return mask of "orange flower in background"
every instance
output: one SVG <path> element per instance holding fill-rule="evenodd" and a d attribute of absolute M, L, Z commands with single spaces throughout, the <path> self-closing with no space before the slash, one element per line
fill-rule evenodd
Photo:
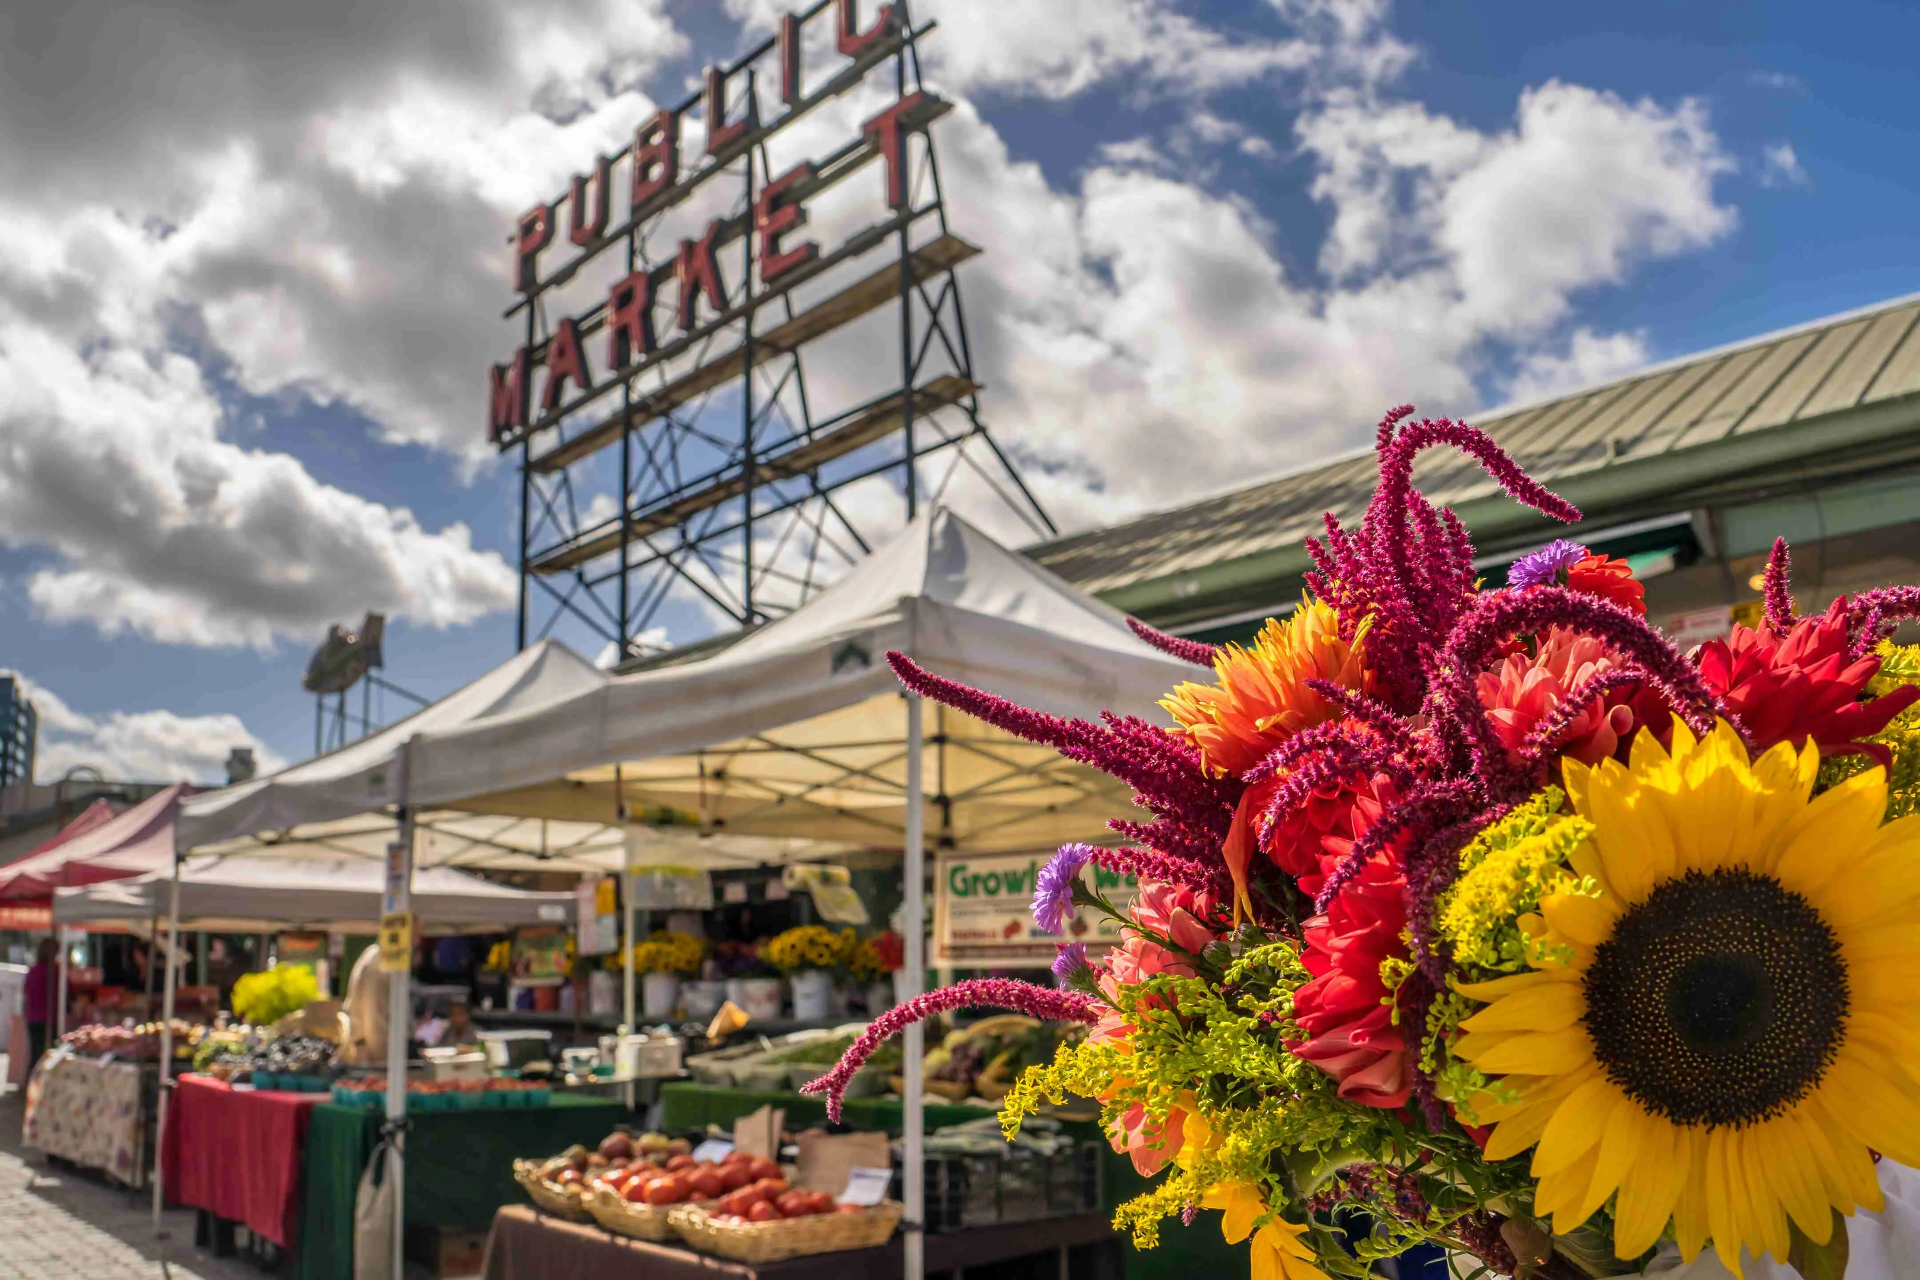
<path fill-rule="evenodd" d="M 1571 590 L 1600 598 L 1642 616 L 1646 615 L 1645 586 L 1633 577 L 1628 561 L 1601 555 L 1590 555 L 1568 567 L 1566 585 Z"/>
<path fill-rule="evenodd" d="M 1205 766 L 1218 774 L 1244 774 L 1290 736 L 1335 717 L 1339 710 L 1305 684 L 1308 679 L 1320 679 L 1361 692 L 1372 691 L 1372 677 L 1362 661 L 1366 621 L 1351 640 L 1340 637 L 1337 611 L 1310 596 L 1283 622 L 1270 618 L 1249 649 L 1233 643 L 1221 646 L 1215 657 L 1216 682 L 1210 686 L 1191 682 L 1180 685 L 1161 704 L 1174 718 L 1178 731 L 1200 748 Z"/>

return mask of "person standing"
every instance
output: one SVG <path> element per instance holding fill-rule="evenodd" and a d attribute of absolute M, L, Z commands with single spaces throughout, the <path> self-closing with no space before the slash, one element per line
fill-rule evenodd
<path fill-rule="evenodd" d="M 24 1016 L 27 1027 L 29 1047 L 28 1072 L 47 1051 L 57 995 L 58 970 L 57 963 L 58 945 L 53 937 L 41 939 L 37 949 L 35 963 L 28 969 L 24 983 Z"/>

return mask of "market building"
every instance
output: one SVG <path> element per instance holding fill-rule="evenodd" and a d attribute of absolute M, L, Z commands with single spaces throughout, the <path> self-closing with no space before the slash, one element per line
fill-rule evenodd
<path fill-rule="evenodd" d="M 1554 538 L 1567 537 L 1628 561 L 1645 584 L 1650 617 L 1684 646 L 1724 635 L 1732 621 L 1758 615 L 1761 568 L 1776 534 L 1794 547 L 1794 592 L 1803 613 L 1866 587 L 1920 578 L 1920 299 L 1905 297 L 1658 365 L 1602 386 L 1473 417 L 1530 473 L 1578 505 L 1585 519 L 1563 527 L 1511 501 L 1464 455 L 1438 449 L 1423 457 L 1414 481 L 1432 501 L 1452 506 L 1473 534 L 1487 577 L 1496 582 L 1512 560 Z M 1292 609 L 1309 566 L 1303 540 L 1320 532 L 1324 511 L 1355 522 L 1372 492 L 1376 465 L 1371 448 L 1122 525 L 1045 543 L 1028 551 L 1039 563 L 1130 614 L 1183 635 L 1213 641 L 1248 638 L 1266 617 Z"/>

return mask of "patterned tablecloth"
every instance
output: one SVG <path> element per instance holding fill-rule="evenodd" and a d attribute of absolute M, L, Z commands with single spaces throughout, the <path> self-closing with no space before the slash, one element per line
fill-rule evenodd
<path fill-rule="evenodd" d="M 23 1140 L 26 1145 L 85 1167 L 99 1169 L 129 1186 L 144 1186 L 146 1175 L 143 1145 L 143 1067 L 134 1063 L 114 1062 L 57 1052 L 46 1056 L 36 1067 L 29 1082 Z"/>

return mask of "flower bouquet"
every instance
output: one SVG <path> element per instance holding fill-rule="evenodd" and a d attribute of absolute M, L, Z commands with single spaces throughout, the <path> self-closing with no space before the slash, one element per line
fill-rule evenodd
<path fill-rule="evenodd" d="M 1428 1243 L 1451 1252 L 1457 1273 L 1553 1278 L 1626 1275 L 1712 1250 L 1732 1273 L 1766 1253 L 1811 1280 L 1845 1273 L 1850 1216 L 1883 1206 L 1877 1159 L 1920 1163 L 1920 674 L 1920 650 L 1890 643 L 1899 619 L 1920 616 L 1920 589 L 1869 590 L 1811 617 L 1795 616 L 1783 541 L 1765 570 L 1764 623 L 1683 654 L 1645 621 L 1641 589 L 1622 563 L 1561 541 L 1520 560 L 1499 588 L 1478 582 L 1466 528 L 1411 487 L 1414 456 L 1436 444 L 1467 452 L 1518 501 L 1566 522 L 1580 513 L 1525 475 L 1486 435 L 1454 421 L 1411 421 L 1408 406 L 1380 424 L 1378 487 L 1357 528 L 1328 517 L 1302 606 L 1245 647 L 1204 645 L 1136 628 L 1158 647 L 1212 671 L 1166 698 L 1172 729 L 1110 714 L 1097 723 L 1040 715 L 889 658 L 910 688 L 1131 784 L 1145 813 L 1110 823 L 1131 848 L 1063 847 L 1038 882 L 1034 910 L 1043 928 L 1077 902 L 1103 907 L 1078 874 L 1089 860 L 1142 881 L 1116 947 L 1096 964 L 1076 945 L 1060 949 L 1057 989 L 990 979 L 940 989 L 878 1019 L 833 1072 L 807 1086 L 831 1102 L 878 1040 L 935 1012 L 986 1004 L 1090 1025 L 1088 1037 L 1021 1076 L 1003 1102 L 1003 1127 L 1070 1093 L 1099 1099 L 1112 1143 L 1161 1181 L 1116 1216 L 1146 1248 L 1165 1217 L 1219 1208 L 1228 1240 L 1249 1242 L 1254 1277 L 1368 1276 L 1376 1261 Z"/>
<path fill-rule="evenodd" d="M 870 982 L 883 979 L 904 967 L 904 939 L 889 929 L 860 940 L 853 949 L 848 964 L 855 977 Z"/>
<path fill-rule="evenodd" d="M 632 963 L 636 972 L 644 974 L 664 974 L 687 976 L 698 972 L 704 957 L 704 945 L 701 939 L 682 932 L 656 930 L 645 940 L 634 944 L 631 950 Z M 617 952 L 609 961 L 609 967 L 617 967 L 619 958 Z"/>
<path fill-rule="evenodd" d="M 855 946 L 855 934 L 850 928 L 837 932 L 818 925 L 806 925 L 789 929 L 775 936 L 761 948 L 761 957 L 780 970 L 791 972 L 832 969 L 845 964 L 853 953 Z"/>

